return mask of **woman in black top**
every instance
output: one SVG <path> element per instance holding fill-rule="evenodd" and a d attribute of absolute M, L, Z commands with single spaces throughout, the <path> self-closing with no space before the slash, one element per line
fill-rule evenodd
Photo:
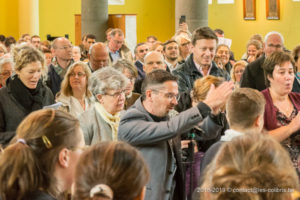
<path fill-rule="evenodd" d="M 44 64 L 44 55 L 38 50 L 29 46 L 20 46 L 14 48 L 13 54 L 16 74 L 9 78 L 6 83 L 6 87 L 0 88 L 0 145 L 6 146 L 15 135 L 16 128 L 27 115 L 33 111 L 41 109 L 45 106 L 54 103 L 54 98 L 51 90 L 44 85 L 41 78 L 42 73 L 46 71 L 46 68 Z"/>

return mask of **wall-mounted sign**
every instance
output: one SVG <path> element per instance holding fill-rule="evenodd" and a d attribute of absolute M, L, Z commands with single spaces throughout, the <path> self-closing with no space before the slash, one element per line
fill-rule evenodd
<path fill-rule="evenodd" d="M 218 0 L 218 4 L 234 4 L 234 0 Z"/>
<path fill-rule="evenodd" d="M 108 4 L 111 5 L 124 5 L 125 4 L 125 0 L 108 0 Z"/>

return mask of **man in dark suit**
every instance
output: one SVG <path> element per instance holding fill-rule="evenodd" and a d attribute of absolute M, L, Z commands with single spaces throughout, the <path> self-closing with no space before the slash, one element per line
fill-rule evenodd
<path fill-rule="evenodd" d="M 196 106 L 189 109 L 172 118 L 168 118 L 169 111 L 173 110 L 178 101 L 178 89 L 177 78 L 164 70 L 155 70 L 146 75 L 142 88 L 142 97 L 138 99 L 132 107 L 127 110 L 121 119 L 118 131 L 118 139 L 125 141 L 139 149 L 149 168 L 151 176 L 150 181 L 147 186 L 145 200 L 184 200 L 186 199 L 180 150 L 180 141 L 177 137 L 199 123 L 209 114 L 212 109 L 218 109 L 224 104 L 226 100 L 232 92 L 233 87 L 233 83 L 229 82 L 225 82 L 217 88 L 211 88 L 205 100 Z"/>
<path fill-rule="evenodd" d="M 143 69 L 144 62 L 144 58 L 147 53 L 149 50 L 149 48 L 147 44 L 145 43 L 140 43 L 138 44 L 137 44 L 134 50 L 135 55 L 136 59 L 136 62 L 134 63 L 137 68 L 138 72 L 138 80 L 146 78 L 145 77 L 145 73 Z"/>
<path fill-rule="evenodd" d="M 263 55 L 253 62 L 247 65 L 247 66 L 243 74 L 241 82 L 241 87 L 247 87 L 259 90 L 260 91 L 261 91 L 267 88 L 266 87 L 264 73 L 262 66 L 266 57 L 267 57 L 276 51 L 283 51 L 284 44 L 284 40 L 282 35 L 278 32 L 273 31 L 266 34 L 264 44 L 263 51 L 264 49 L 264 55 Z"/>

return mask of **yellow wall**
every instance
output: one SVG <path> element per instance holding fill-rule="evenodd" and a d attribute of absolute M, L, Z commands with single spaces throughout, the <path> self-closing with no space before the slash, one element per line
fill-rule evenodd
<path fill-rule="evenodd" d="M 125 5 L 119 5 L 109 6 L 109 14 L 137 14 L 137 43 L 141 42 L 146 41 L 146 36 L 153 35 L 157 36 L 159 40 L 163 42 L 169 39 L 174 35 L 175 27 L 174 21 L 175 15 L 175 5 L 174 0 L 125 0 Z"/>
<path fill-rule="evenodd" d="M 217 4 L 217 0 L 213 0 L 213 4 L 209 6 L 209 25 L 212 29 L 219 28 L 223 29 L 225 33 L 225 37 L 233 39 L 232 49 L 235 54 L 235 58 L 239 59 L 245 51 L 247 42 L 251 35 L 258 33 L 264 36 L 267 32 L 272 31 L 278 31 L 282 33 L 285 39 L 285 45 L 288 49 L 292 50 L 297 44 L 300 44 L 300 25 L 299 21 L 300 17 L 300 2 L 294 2 L 291 0 L 280 0 L 280 20 L 266 20 L 266 1 L 258 0 L 256 2 L 256 20 L 252 21 L 248 20 L 243 20 L 243 0 L 235 0 L 235 4 Z"/>
<path fill-rule="evenodd" d="M 0 0 L 0 34 L 2 34 L 6 36 L 12 36 L 16 38 L 17 41 L 19 37 L 19 21 L 18 16 L 19 18 L 18 11 L 19 6 L 18 0 Z"/>
<path fill-rule="evenodd" d="M 74 44 L 75 40 L 75 14 L 81 13 L 81 0 L 40 0 L 40 6 L 39 4 L 40 12 L 39 11 L 40 19 L 40 35 L 43 41 L 45 40 L 47 34 L 51 34 L 51 36 L 63 36 L 68 33 L 70 39 Z"/>
<path fill-rule="evenodd" d="M 265 1 L 261 0 L 257 0 L 256 11 L 256 20 L 252 21 L 247 21 L 243 20 L 243 0 L 235 0 L 235 4 L 217 4 L 217 0 L 213 0 L 213 3 L 209 7 L 209 25 L 212 29 L 219 28 L 225 30 L 225 37 L 233 39 L 232 50 L 234 51 L 236 59 L 239 59 L 245 51 L 247 42 L 250 36 L 256 33 L 264 35 L 271 30 L 275 30 L 281 32 L 285 39 L 285 44 L 288 49 L 292 49 L 298 44 L 300 44 L 300 25 L 299 21 L 300 17 L 300 2 L 294 2 L 291 0 L 280 0 L 280 20 L 266 20 L 266 8 Z M 125 0 L 125 5 L 119 5 L 109 6 L 109 14 L 137 14 L 137 42 L 145 41 L 148 35 L 156 35 L 160 41 L 164 41 L 168 39 L 173 35 L 175 27 L 174 21 L 175 15 L 175 0 Z M 74 14 L 81 14 L 81 0 L 40 0 L 39 10 L 40 20 L 40 35 L 44 41 L 46 34 L 50 34 L 54 36 L 62 36 L 65 34 L 69 34 L 71 40 L 74 44 L 75 38 L 75 21 Z M 0 34 L 9 35 L 19 38 L 18 0 L 0 0 Z"/>
<path fill-rule="evenodd" d="M 175 27 L 173 22 L 175 17 L 175 5 L 173 0 L 154 0 L 150 1 L 138 0 L 125 0 L 125 5 L 117 5 L 109 6 L 109 14 L 137 14 L 137 42 L 145 41 L 147 36 L 152 35 L 157 35 L 159 40 L 164 41 L 168 39 L 173 35 Z M 81 0 L 54 0 L 48 1 L 44 0 L 40 2 L 40 34 L 42 39 L 46 39 L 46 34 L 50 34 L 54 36 L 61 36 L 65 34 L 69 34 L 71 42 L 75 43 L 75 21 L 74 14 L 81 14 Z"/>

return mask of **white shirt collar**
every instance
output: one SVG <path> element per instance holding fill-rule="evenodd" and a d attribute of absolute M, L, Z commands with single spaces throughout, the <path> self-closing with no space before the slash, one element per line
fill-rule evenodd
<path fill-rule="evenodd" d="M 239 132 L 232 129 L 229 129 L 225 131 L 225 135 L 221 137 L 221 139 L 219 140 L 224 141 L 231 141 L 233 138 L 244 135 L 244 133 Z"/>

